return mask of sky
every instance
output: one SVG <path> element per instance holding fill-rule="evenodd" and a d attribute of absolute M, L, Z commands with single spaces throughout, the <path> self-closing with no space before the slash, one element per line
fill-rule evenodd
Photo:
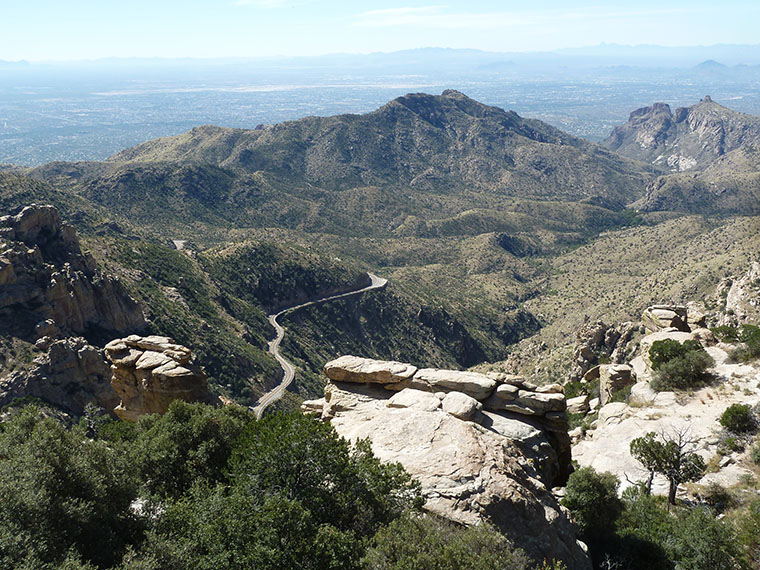
<path fill-rule="evenodd" d="M 92 59 L 111 57 L 153 57 L 176 58 L 255 57 L 384 52 L 423 47 L 470 48 L 502 52 L 545 51 L 610 43 L 629 45 L 650 44 L 668 46 L 731 44 L 760 44 L 760 3 L 756 0 L 671 0 L 603 1 L 535 0 L 531 1 L 493 0 L 400 0 L 393 2 L 326 0 L 0 0 L 0 60 L 42 61 Z"/>

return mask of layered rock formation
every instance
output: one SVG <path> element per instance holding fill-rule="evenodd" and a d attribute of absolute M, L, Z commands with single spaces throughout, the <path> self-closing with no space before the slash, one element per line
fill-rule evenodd
<path fill-rule="evenodd" d="M 102 350 L 90 345 L 81 336 L 52 342 L 45 353 L 35 360 L 36 366 L 30 370 L 14 372 L 0 380 L 0 406 L 10 403 L 14 399 L 26 396 L 35 397 L 52 404 L 70 414 L 78 416 L 83 414 L 87 404 L 91 403 L 110 411 L 118 404 L 118 397 L 110 385 L 111 372 Z"/>
<path fill-rule="evenodd" d="M 167 337 L 131 335 L 125 338 L 113 340 L 106 345 L 105 350 L 106 355 L 111 364 L 112 377 L 111 385 L 122 401 L 114 409 L 115 414 L 124 420 L 134 421 L 142 415 L 153 413 L 164 413 L 172 402 L 177 399 L 192 402 L 216 403 L 209 392 L 205 373 L 200 367 L 191 363 L 193 356 L 190 350 Z"/>
<path fill-rule="evenodd" d="M 53 338 L 96 331 L 123 333 L 145 328 L 145 320 L 139 305 L 130 297 L 120 282 L 99 272 L 91 255 L 82 252 L 75 230 L 62 222 L 56 209 L 51 206 L 30 205 L 16 215 L 0 217 L 0 319 L 3 332 L 33 341 L 46 336 Z"/>
<path fill-rule="evenodd" d="M 570 568 L 591 568 L 588 560 L 575 538 L 575 530 L 549 489 L 552 485 L 564 483 L 569 470 L 569 443 L 565 399 L 560 386 L 537 387 L 516 376 L 417 368 L 407 364 L 345 356 L 326 364 L 325 369 L 329 379 L 324 398 L 304 403 L 304 411 L 317 414 L 331 423 L 339 434 L 353 441 L 369 437 L 375 455 L 386 461 L 396 461 L 421 482 L 428 510 L 465 524 L 487 520 L 498 526 L 536 559 L 557 558 L 567 561 Z"/>

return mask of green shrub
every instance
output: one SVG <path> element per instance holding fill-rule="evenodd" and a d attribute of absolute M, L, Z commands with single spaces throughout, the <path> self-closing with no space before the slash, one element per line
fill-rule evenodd
<path fill-rule="evenodd" d="M 721 425 L 730 431 L 736 433 L 746 433 L 753 432 L 757 426 L 756 420 L 750 406 L 745 404 L 733 404 L 724 411 L 719 420 Z"/>
<path fill-rule="evenodd" d="M 583 467 L 571 474 L 566 487 L 566 494 L 562 501 L 563 505 L 570 509 L 579 527 L 582 537 L 590 543 L 598 543 L 613 531 L 615 522 L 621 513 L 623 506 L 617 494 L 619 483 L 618 479 L 611 473 L 597 473 L 592 467 Z"/>
<path fill-rule="evenodd" d="M 741 344 L 729 354 L 732 361 L 743 362 L 755 359 L 760 356 L 760 327 L 753 325 L 743 325 L 738 335 L 738 340 Z"/>
<path fill-rule="evenodd" d="M 530 567 L 527 557 L 495 529 L 485 524 L 468 527 L 463 527 L 437 517 L 411 514 L 394 521 L 382 529 L 375 535 L 363 561 L 363 567 L 369 570 L 399 570 L 422 569 L 451 570 L 526 570 Z"/>
<path fill-rule="evenodd" d="M 717 339 L 722 342 L 734 342 L 738 341 L 739 330 L 736 327 L 723 325 L 723 326 L 714 327 L 711 330 Z"/>
<path fill-rule="evenodd" d="M 680 343 L 671 339 L 667 339 L 654 342 L 650 349 L 649 354 L 655 376 L 651 384 L 654 389 L 659 391 L 677 389 L 683 390 L 697 387 L 708 383 L 711 377 L 705 371 L 715 363 L 712 358 L 696 340 L 690 340 Z"/>
<path fill-rule="evenodd" d="M 757 443 L 751 448 L 750 453 L 750 457 L 754 464 L 759 465 L 760 465 L 760 443 Z"/>

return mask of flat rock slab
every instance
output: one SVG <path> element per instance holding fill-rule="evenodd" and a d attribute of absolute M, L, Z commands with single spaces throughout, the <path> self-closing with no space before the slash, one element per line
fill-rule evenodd
<path fill-rule="evenodd" d="M 409 364 L 393 361 L 383 361 L 346 355 L 325 364 L 324 369 L 325 374 L 333 381 L 359 383 L 375 383 L 384 384 L 399 383 L 409 379 L 417 372 L 417 368 Z"/>
<path fill-rule="evenodd" d="M 497 385 L 497 381 L 478 373 L 427 368 L 418 370 L 414 376 L 414 380 L 424 382 L 435 390 L 456 391 L 466 394 L 478 400 L 484 400 L 492 394 Z"/>

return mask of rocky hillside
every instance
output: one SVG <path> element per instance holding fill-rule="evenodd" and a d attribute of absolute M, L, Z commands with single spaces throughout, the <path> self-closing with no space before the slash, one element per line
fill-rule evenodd
<path fill-rule="evenodd" d="M 673 173 L 668 175 L 660 176 L 648 183 L 644 197 L 633 205 L 643 211 L 673 211 L 706 214 L 757 215 L 760 192 L 760 161 L 757 156 L 760 145 L 760 117 L 735 112 L 706 97 L 693 107 L 675 109 L 673 113 L 667 104 L 659 103 L 634 111 L 625 125 L 615 128 L 604 144 L 608 148 L 628 157 L 648 162 Z"/>
<path fill-rule="evenodd" d="M 590 563 L 575 537 L 576 532 L 550 489 L 565 482 L 570 468 L 565 397 L 560 386 L 536 387 L 520 377 L 434 369 L 420 369 L 408 364 L 345 356 L 324 365 L 329 380 L 323 399 L 305 402 L 303 408 L 329 422 L 338 434 L 352 441 L 369 438 L 375 455 L 385 462 L 398 462 L 421 483 L 428 511 L 469 526 L 484 520 L 494 524 L 538 561 L 553 558 L 565 561 L 570 568 L 590 568 Z"/>
<path fill-rule="evenodd" d="M 621 203 L 640 192 L 642 176 L 635 166 L 595 145 L 566 134 L 541 122 L 479 103 L 456 91 L 450 90 L 439 96 L 412 94 L 397 98 L 374 112 L 364 115 L 344 115 L 325 118 L 310 117 L 297 121 L 262 127 L 252 131 L 214 127 L 199 127 L 183 135 L 152 141 L 124 151 L 110 158 L 111 163 L 177 162 L 195 164 L 210 164 L 233 171 L 297 181 L 330 190 L 367 187 L 408 186 L 423 191 L 474 187 L 505 195 L 577 200 L 598 196 Z"/>
<path fill-rule="evenodd" d="M 690 107 L 677 108 L 674 113 L 666 103 L 655 103 L 651 106 L 638 109 L 632 112 L 627 123 L 614 129 L 603 145 L 624 156 L 647 162 L 674 172 L 704 169 L 721 157 L 735 150 L 754 147 L 760 145 L 760 117 L 737 112 L 716 103 L 708 95 L 698 103 Z"/>

